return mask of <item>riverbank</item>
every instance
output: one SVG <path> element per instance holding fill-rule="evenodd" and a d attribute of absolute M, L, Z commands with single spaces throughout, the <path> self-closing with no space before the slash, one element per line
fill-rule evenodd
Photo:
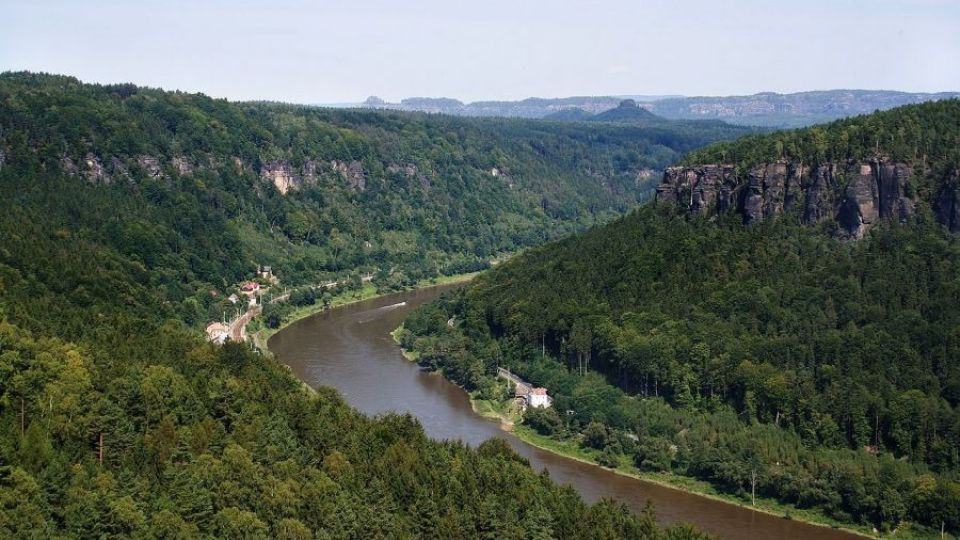
<path fill-rule="evenodd" d="M 546 451 L 587 464 L 606 469 L 620 475 L 706 498 L 727 504 L 764 513 L 776 517 L 793 520 L 815 526 L 840 530 L 868 538 L 883 538 L 901 540 L 931 540 L 940 538 L 939 532 L 931 529 L 916 529 L 914 524 L 906 523 L 892 533 L 881 535 L 873 527 L 857 526 L 837 521 L 814 510 L 800 508 L 771 499 L 758 497 L 754 507 L 747 501 L 730 494 L 720 492 L 708 482 L 672 473 L 659 473 L 640 471 L 624 458 L 616 469 L 598 465 L 597 458 L 602 452 L 584 448 L 572 441 L 559 441 L 543 435 L 521 423 L 522 419 L 512 413 L 506 403 L 496 404 L 469 394 L 474 412 L 486 418 L 498 419 L 504 424 L 512 426 L 512 433 L 526 443 Z M 947 534 L 946 539 L 955 538 Z"/>
<path fill-rule="evenodd" d="M 583 448 L 574 441 L 559 441 L 543 435 L 522 424 L 522 416 L 510 404 L 509 400 L 498 402 L 482 398 L 475 392 L 467 392 L 474 413 L 485 418 L 497 420 L 519 439 L 528 444 L 560 456 L 593 466 L 603 468 L 619 475 L 705 498 L 733 506 L 751 510 L 780 518 L 793 520 L 815 526 L 840 530 L 868 538 L 892 538 L 906 540 L 927 540 L 935 537 L 930 534 L 903 527 L 894 533 L 881 536 L 871 528 L 863 526 L 859 527 L 837 521 L 816 511 L 798 508 L 772 499 L 758 497 L 754 507 L 749 502 L 732 495 L 720 492 L 708 482 L 672 473 L 654 473 L 639 470 L 624 456 L 617 468 L 603 467 L 596 462 L 600 451 Z M 410 361 L 417 361 L 418 353 L 401 348 L 403 356 Z M 399 346 L 398 335 L 403 326 L 390 333 Z"/>
<path fill-rule="evenodd" d="M 263 321 L 259 320 L 260 327 L 249 334 L 250 338 L 257 349 L 264 353 L 270 352 L 267 345 L 271 337 L 295 322 L 326 310 L 380 297 L 395 293 L 399 291 L 378 292 L 376 286 L 367 281 L 361 289 L 346 291 L 333 297 L 329 305 L 325 306 L 321 303 L 300 307 L 285 316 L 277 328 L 266 327 Z M 482 272 L 471 272 L 422 280 L 408 290 L 412 290 L 466 282 L 471 280 Z"/>

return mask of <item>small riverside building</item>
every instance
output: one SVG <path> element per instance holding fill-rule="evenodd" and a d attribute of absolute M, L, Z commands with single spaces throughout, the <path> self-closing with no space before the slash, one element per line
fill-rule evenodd
<path fill-rule="evenodd" d="M 552 406 L 552 400 L 548 395 L 546 388 L 539 387 L 531 389 L 526 398 L 528 406 L 536 408 L 547 408 Z"/>

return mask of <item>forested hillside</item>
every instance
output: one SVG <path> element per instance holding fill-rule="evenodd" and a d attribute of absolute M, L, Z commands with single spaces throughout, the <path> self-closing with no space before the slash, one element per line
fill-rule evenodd
<path fill-rule="evenodd" d="M 570 487 L 560 488 L 538 475 L 503 442 L 495 439 L 472 450 L 458 443 L 429 441 L 415 419 L 404 415 L 370 419 L 349 408 L 333 390 L 309 393 L 283 368 L 237 344 L 218 348 L 200 344 L 177 324 L 128 319 L 137 327 L 100 328 L 101 342 L 74 343 L 34 334 L 0 320 L 0 536 L 7 538 L 360 538 L 658 538 L 696 538 L 698 534 L 683 528 L 660 533 L 652 514 L 636 515 L 609 501 L 588 508 Z"/>
<path fill-rule="evenodd" d="M 380 266 L 413 276 L 475 267 L 486 258 L 601 219 L 635 203 L 638 193 L 630 167 L 664 162 L 674 151 L 634 132 L 541 131 L 537 125 L 466 122 L 396 114 L 334 112 L 266 104 L 234 104 L 201 96 L 132 87 L 84 85 L 67 77 L 7 73 L 0 77 L 0 538 L 613 538 L 698 537 L 690 529 L 659 530 L 651 513 L 637 516 L 612 501 L 587 507 L 571 488 L 558 488 L 496 440 L 471 450 L 458 443 L 429 441 L 413 417 L 364 418 L 328 389 L 310 392 L 282 366 L 239 345 L 212 346 L 200 342 L 196 329 L 236 281 L 250 274 L 256 263 L 272 263 L 286 279 L 307 281 Z M 678 135 L 678 149 L 697 139 Z M 588 150 L 598 161 L 577 159 Z M 317 162 L 307 175 L 306 157 Z"/>
<path fill-rule="evenodd" d="M 270 264 L 289 280 L 316 280 L 351 270 L 393 270 L 399 281 L 410 283 L 425 276 L 483 268 L 492 256 L 533 245 L 623 213 L 651 192 L 651 172 L 667 166 L 682 153 L 712 141 L 744 134 L 746 130 L 718 124 L 701 129 L 680 124 L 649 129 L 622 127 L 575 127 L 530 121 L 478 120 L 401 113 L 333 110 L 266 103 L 231 103 L 198 95 L 119 85 L 85 85 L 73 78 L 9 72 L 0 76 L 0 174 L 28 197 L 36 174 L 75 180 L 61 185 L 69 197 L 95 199 L 125 210 L 117 216 L 79 216 L 84 220 L 100 219 L 89 227 L 112 247 L 145 263 L 179 249 L 183 237 L 231 246 L 239 242 L 241 257 L 224 255 L 213 245 L 210 258 L 190 250 L 211 264 Z M 222 224 L 216 234 L 195 235 L 198 229 L 213 221 Z M 226 268 L 197 269 L 205 279 L 219 278 Z"/>
<path fill-rule="evenodd" d="M 816 509 L 839 521 L 890 531 L 908 522 L 958 534 L 960 526 L 960 241 L 933 213 L 944 178 L 960 164 L 947 141 L 956 141 L 956 102 L 907 108 L 821 128 L 759 137 L 698 152 L 686 159 L 690 164 L 723 155 L 745 166 L 778 158 L 763 151 L 788 147 L 796 159 L 807 141 L 826 133 L 825 159 L 862 158 L 871 151 L 920 158 L 913 184 L 921 191 L 914 214 L 902 221 L 878 220 L 861 241 L 843 241 L 830 234 L 830 226 L 805 226 L 795 210 L 745 226 L 738 213 L 692 214 L 669 205 L 651 204 L 616 222 L 528 252 L 478 278 L 468 289 L 446 301 L 422 309 L 405 325 L 404 344 L 420 351 L 423 364 L 437 368 L 467 388 L 494 393 L 491 375 L 498 364 L 507 366 L 555 395 L 554 409 L 528 414 L 525 422 L 544 434 L 599 450 L 601 462 L 614 466 L 628 459 L 637 470 L 673 473 L 710 482 L 718 489 L 750 502 L 752 493 L 801 508 Z M 835 133 L 855 125 L 861 137 L 837 149 Z M 910 125 L 927 127 L 914 138 Z"/>

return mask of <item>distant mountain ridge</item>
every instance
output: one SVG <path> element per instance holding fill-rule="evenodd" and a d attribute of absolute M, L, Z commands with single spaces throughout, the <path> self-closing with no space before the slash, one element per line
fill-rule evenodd
<path fill-rule="evenodd" d="M 389 103 L 372 95 L 359 106 L 370 108 L 410 111 L 467 116 L 496 116 L 530 118 L 542 118 L 554 113 L 569 109 L 581 109 L 593 114 L 616 108 L 623 99 L 618 97 L 604 96 L 593 97 L 537 98 L 533 97 L 518 101 L 482 101 L 466 103 L 450 98 L 438 98 L 420 97 L 406 98 L 397 103 Z"/>
<path fill-rule="evenodd" d="M 746 96 L 706 97 L 688 97 L 677 99 L 667 99 L 648 104 L 648 109 L 662 117 L 679 119 L 721 119 L 731 123 L 773 127 L 802 127 L 841 118 L 885 110 L 900 106 L 960 97 L 960 92 L 918 93 L 878 90 L 829 90 L 782 94 L 767 92 Z"/>
<path fill-rule="evenodd" d="M 659 123 L 668 123 L 673 121 L 654 114 L 642 107 L 634 99 L 624 99 L 617 107 L 596 114 L 592 114 L 584 109 L 577 108 L 561 110 L 544 118 L 548 120 L 561 121 L 575 121 L 641 124 L 649 125 Z"/>
<path fill-rule="evenodd" d="M 629 96 L 642 108 L 668 119 L 723 120 L 735 124 L 782 128 L 804 127 L 813 124 L 905 105 L 960 97 L 960 92 L 920 93 L 880 90 L 850 90 L 842 89 L 784 94 L 768 92 L 742 96 L 696 97 L 672 96 Z M 397 103 L 390 103 L 375 97 L 368 98 L 360 107 L 470 116 L 494 116 L 536 118 L 550 118 L 556 120 L 584 120 L 586 116 L 576 110 L 595 115 L 617 108 L 626 96 L 582 96 L 562 98 L 529 98 L 518 101 L 482 101 L 466 103 L 450 98 L 432 98 L 420 97 L 404 99 Z"/>

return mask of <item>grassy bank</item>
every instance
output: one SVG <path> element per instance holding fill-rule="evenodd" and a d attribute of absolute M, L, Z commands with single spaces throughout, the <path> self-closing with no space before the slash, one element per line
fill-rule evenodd
<path fill-rule="evenodd" d="M 835 520 L 815 510 L 803 509 L 771 499 L 758 497 L 755 506 L 751 506 L 749 500 L 719 491 L 708 482 L 677 474 L 641 471 L 635 467 L 628 457 L 622 455 L 620 465 L 615 469 L 607 468 L 618 474 L 736 506 L 748 508 L 774 516 L 794 520 L 813 525 L 840 529 L 866 537 L 881 537 L 870 527 L 853 525 Z M 575 439 L 561 441 L 545 436 L 522 424 L 522 414 L 508 401 L 498 401 L 480 398 L 477 392 L 471 392 L 469 396 L 474 413 L 484 417 L 497 420 L 512 427 L 512 431 L 518 438 L 531 445 L 564 457 L 599 467 L 597 461 L 600 451 L 581 447 Z M 908 540 L 936 538 L 931 530 L 919 530 L 903 526 L 896 531 L 882 537 Z M 404 356 L 411 361 L 416 361 L 418 355 L 416 351 L 403 350 Z M 392 333 L 395 339 L 402 326 Z"/>
<path fill-rule="evenodd" d="M 754 510 L 778 517 L 795 520 L 813 525 L 842 529 L 857 534 L 870 537 L 878 537 L 870 527 L 853 525 L 840 522 L 813 510 L 796 508 L 792 505 L 784 504 L 772 499 L 757 497 L 755 506 L 751 506 L 749 500 L 719 491 L 708 482 L 689 477 L 667 472 L 650 472 L 638 470 L 626 456 L 622 456 L 620 464 L 616 469 L 606 468 L 619 474 L 666 487 L 705 497 L 725 503 Z M 515 435 L 526 443 L 568 458 L 600 467 L 597 461 L 600 451 L 582 447 L 574 440 L 561 441 L 542 435 L 533 429 L 518 422 L 513 431 Z M 889 538 L 908 539 L 932 538 L 928 535 L 918 535 L 906 530 L 900 530 L 894 535 L 884 536 Z M 485 410 L 490 410 L 488 406 L 483 406 Z"/>
<path fill-rule="evenodd" d="M 618 474 L 725 503 L 812 525 L 839 529 L 865 537 L 910 540 L 929 540 L 940 537 L 939 532 L 907 523 L 903 524 L 896 531 L 880 535 L 870 526 L 856 525 L 836 520 L 816 510 L 799 508 L 773 499 L 758 497 L 755 506 L 750 504 L 750 499 L 718 491 L 710 482 L 669 472 L 650 472 L 637 469 L 629 457 L 622 455 L 618 467 L 610 470 Z M 482 399 L 477 392 L 468 393 L 474 413 L 483 417 L 498 420 L 503 424 L 513 426 L 512 432 L 526 443 L 567 458 L 600 467 L 597 461 L 600 451 L 581 447 L 577 439 L 558 440 L 542 435 L 521 423 L 522 415 L 511 406 L 511 401 Z M 402 350 L 404 357 L 415 362 L 419 356 L 417 351 Z M 391 333 L 396 342 L 403 325 Z M 946 538 L 955 538 L 947 534 Z"/>
<path fill-rule="evenodd" d="M 770 499 L 758 497 L 755 506 L 751 506 L 749 501 L 733 495 L 717 491 L 715 487 L 708 482 L 672 473 L 640 471 L 624 457 L 616 469 L 608 469 L 622 475 L 719 501 L 724 503 L 754 510 L 778 517 L 795 520 L 813 525 L 842 529 L 852 533 L 870 537 L 878 537 L 870 527 L 854 526 L 834 520 L 818 512 L 807 509 L 801 509 Z M 582 447 L 574 441 L 560 441 L 540 434 L 531 428 L 519 424 L 513 432 L 521 439 L 529 444 L 565 457 L 598 466 L 597 459 L 599 451 Z M 905 539 L 928 538 L 930 536 L 917 536 L 900 531 L 895 535 L 886 536 Z"/>
<path fill-rule="evenodd" d="M 616 469 L 608 469 L 619 474 L 737 506 L 780 517 L 818 526 L 834 528 L 871 538 L 889 538 L 901 540 L 929 540 L 940 537 L 939 530 L 920 527 L 910 523 L 904 523 L 896 531 L 880 535 L 872 527 L 841 522 L 815 510 L 800 508 L 768 498 L 757 497 L 755 506 L 751 506 L 749 500 L 719 491 L 709 482 L 669 472 L 651 472 L 638 470 L 625 455 Z M 510 418 L 494 414 L 501 407 L 470 398 L 475 411 L 483 416 L 499 418 L 515 422 L 514 434 L 526 443 L 568 458 L 600 467 L 597 461 L 600 451 L 581 447 L 576 440 L 559 441 L 539 433 L 527 426 L 521 424 L 519 418 Z M 948 539 L 956 537 L 945 535 Z"/>

